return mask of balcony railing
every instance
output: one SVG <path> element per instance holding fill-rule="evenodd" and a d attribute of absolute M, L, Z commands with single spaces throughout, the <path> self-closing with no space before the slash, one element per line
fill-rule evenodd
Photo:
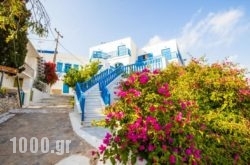
<path fill-rule="evenodd" d="M 116 51 L 106 52 L 96 51 L 96 53 L 94 53 L 95 51 L 93 52 L 92 57 L 93 58 L 101 58 L 105 59 L 110 58 L 119 57 L 117 56 L 131 55 L 131 52 L 129 48 L 127 48 L 121 51 Z"/>

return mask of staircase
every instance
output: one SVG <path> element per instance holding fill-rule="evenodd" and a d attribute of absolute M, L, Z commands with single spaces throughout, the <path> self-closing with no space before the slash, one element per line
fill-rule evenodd
<path fill-rule="evenodd" d="M 75 106 L 76 111 L 81 114 L 81 120 L 83 125 L 90 125 L 91 121 L 104 119 L 105 115 L 103 113 L 104 108 L 112 103 L 118 98 L 114 95 L 114 91 L 117 87 L 122 78 L 121 75 L 124 73 L 129 74 L 136 71 L 141 71 L 146 68 L 148 68 L 152 70 L 166 68 L 167 62 L 161 58 L 157 58 L 143 62 L 132 64 L 114 69 L 107 69 L 100 73 L 96 75 L 86 82 L 82 83 L 77 83 L 76 87 Z"/>
<path fill-rule="evenodd" d="M 102 111 L 105 107 L 105 106 L 101 97 L 101 93 L 99 89 L 99 85 L 97 84 L 94 86 L 84 94 L 86 94 L 85 102 L 84 121 L 86 123 L 91 123 L 92 120 L 100 120 L 104 118 L 105 117 Z"/>

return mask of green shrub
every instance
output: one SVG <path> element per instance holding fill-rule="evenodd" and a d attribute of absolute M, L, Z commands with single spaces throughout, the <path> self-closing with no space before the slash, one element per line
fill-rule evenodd
<path fill-rule="evenodd" d="M 7 94 L 7 89 L 3 87 L 1 87 L 0 90 L 0 94 L 5 95 Z"/>
<path fill-rule="evenodd" d="M 74 68 L 69 69 L 69 70 L 64 77 L 64 83 L 68 85 L 70 87 L 75 88 L 77 82 L 84 82 L 88 80 L 95 75 L 98 71 L 98 67 L 100 63 L 99 61 L 94 61 L 87 65 L 86 65 L 79 70 Z"/>

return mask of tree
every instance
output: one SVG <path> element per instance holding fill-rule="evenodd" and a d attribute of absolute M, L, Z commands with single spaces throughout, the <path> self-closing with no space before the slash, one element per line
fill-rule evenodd
<path fill-rule="evenodd" d="M 39 35 L 43 35 L 47 34 L 48 30 L 48 26 L 50 25 L 50 21 L 48 16 L 42 4 L 39 0 L 1 0 L 0 3 L 0 29 L 6 30 L 7 36 L 6 40 L 7 42 L 16 38 L 17 36 L 18 31 L 23 31 L 27 32 L 28 28 L 31 28 L 32 31 Z M 18 24 L 25 19 L 25 24 Z M 29 8 L 28 10 L 26 6 L 30 7 Z"/>
<path fill-rule="evenodd" d="M 95 75 L 98 71 L 99 61 L 94 61 L 89 64 L 86 65 L 79 70 L 72 68 L 68 71 L 64 77 L 64 83 L 68 85 L 70 87 L 75 88 L 77 82 L 84 82 L 88 80 Z"/>
<path fill-rule="evenodd" d="M 44 77 L 42 81 L 46 83 L 51 86 L 52 85 L 58 80 L 58 77 L 56 73 L 56 65 L 54 63 L 50 62 L 47 62 L 43 65 L 45 65 L 44 72 Z"/>
<path fill-rule="evenodd" d="M 0 41 L 1 39 L 0 48 L 0 65 L 3 65 L 11 67 L 17 68 L 23 65 L 27 51 L 26 47 L 28 40 L 27 35 L 27 31 L 30 26 L 32 31 L 36 33 L 41 35 L 46 34 L 47 30 L 46 27 L 49 23 L 49 20 L 45 11 L 42 5 L 39 0 L 31 0 L 29 1 L 31 8 L 28 10 L 26 6 L 26 2 L 19 0 L 0 0 Z"/>

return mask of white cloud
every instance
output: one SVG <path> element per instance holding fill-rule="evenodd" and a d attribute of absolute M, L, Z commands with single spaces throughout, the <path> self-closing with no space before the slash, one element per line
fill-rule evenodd
<path fill-rule="evenodd" d="M 238 35 L 250 29 L 250 24 L 243 21 L 244 12 L 239 9 L 232 9 L 222 12 L 214 13 L 210 13 L 203 19 L 196 21 L 196 22 L 192 19 L 187 23 L 182 30 L 181 35 L 178 39 L 180 46 L 183 52 L 186 52 L 195 48 L 195 49 L 210 48 L 216 46 L 226 45 L 230 45 Z M 200 9 L 196 14 L 196 15 L 201 13 Z"/>
<path fill-rule="evenodd" d="M 153 36 L 145 46 L 149 46 L 159 43 L 163 41 L 158 35 L 154 35 L 156 36 Z"/>

